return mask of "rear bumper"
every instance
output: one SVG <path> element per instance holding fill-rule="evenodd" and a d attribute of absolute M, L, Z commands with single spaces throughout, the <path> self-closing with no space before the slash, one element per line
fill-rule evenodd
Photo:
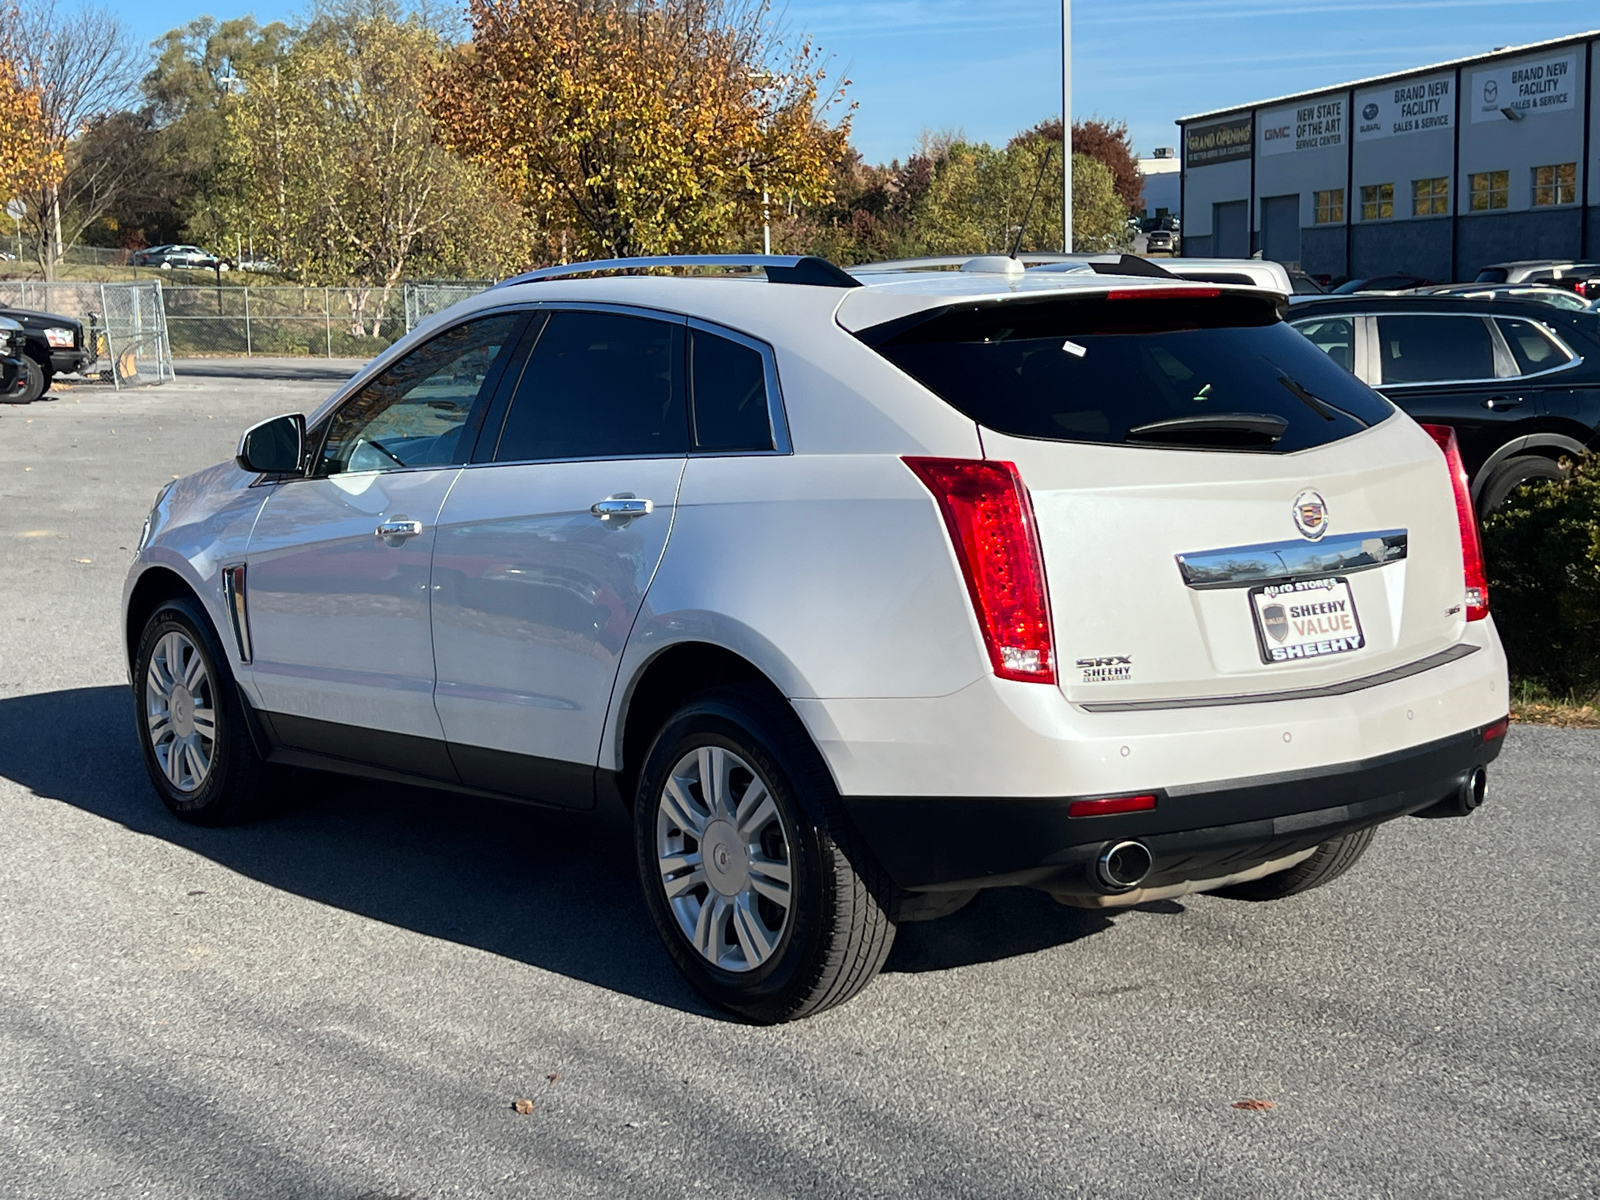
<path fill-rule="evenodd" d="M 1114 816 L 1069 818 L 1068 805 L 1084 796 L 1032 798 L 950 797 L 846 797 L 843 802 L 854 824 L 895 882 L 904 889 L 955 890 L 992 886 L 1042 886 L 1061 893 L 1094 894 L 1093 864 L 1104 848 L 1122 840 L 1139 840 L 1149 847 L 1156 861 L 1142 888 L 1228 875 L 1300 851 L 1350 832 L 1423 809 L 1453 793 L 1473 770 L 1498 756 L 1503 737 L 1484 738 L 1487 726 L 1377 757 L 1302 770 L 1158 790 L 1155 810 Z"/>

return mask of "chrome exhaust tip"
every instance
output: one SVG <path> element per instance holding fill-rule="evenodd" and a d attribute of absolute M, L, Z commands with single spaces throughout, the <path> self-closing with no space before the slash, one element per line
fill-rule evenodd
<path fill-rule="evenodd" d="M 1458 792 L 1458 803 L 1462 814 L 1470 813 L 1484 803 L 1487 793 L 1487 777 L 1485 768 L 1480 766 L 1474 769 L 1463 781 Z"/>
<path fill-rule="evenodd" d="M 1096 875 L 1100 884 L 1113 893 L 1127 891 L 1139 886 L 1149 873 L 1153 865 L 1153 855 L 1147 846 L 1138 841 L 1124 841 L 1107 845 L 1096 861 Z"/>

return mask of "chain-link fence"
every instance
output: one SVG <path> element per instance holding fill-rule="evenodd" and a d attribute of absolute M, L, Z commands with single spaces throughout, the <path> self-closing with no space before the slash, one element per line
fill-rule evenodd
<path fill-rule="evenodd" d="M 111 383 L 114 387 L 167 381 L 175 377 L 160 281 L 129 283 L 83 283 L 27 281 L 0 281 L 0 305 L 72 316 L 84 323 L 86 346 L 96 359 L 82 371 L 86 378 Z"/>
<path fill-rule="evenodd" d="M 488 283 L 408 284 L 396 288 L 264 286 L 171 286 L 163 289 L 173 352 L 178 356 L 275 356 L 372 357 L 393 343 L 423 319 L 487 288 Z"/>
<path fill-rule="evenodd" d="M 407 282 L 404 295 L 406 328 L 408 332 L 429 317 L 448 308 L 461 301 L 481 293 L 493 285 L 490 281 Z"/>

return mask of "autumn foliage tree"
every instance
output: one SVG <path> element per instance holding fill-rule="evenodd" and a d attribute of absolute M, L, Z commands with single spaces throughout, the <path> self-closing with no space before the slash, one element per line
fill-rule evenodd
<path fill-rule="evenodd" d="M 778 205 L 807 205 L 828 199 L 835 165 L 847 151 L 849 116 L 839 87 L 827 90 L 822 58 L 810 42 L 789 43 L 773 28 L 766 0 L 469 0 L 472 39 L 443 77 L 434 102 L 446 142 L 459 153 L 494 171 L 522 204 L 553 258 L 728 250 L 761 224 L 764 192 Z"/>
<path fill-rule="evenodd" d="M 31 183 L 41 180 L 58 184 L 64 169 L 62 149 L 47 138 L 39 94 L 20 82 L 4 46 L 0 44 L 0 144 L 10 148 L 10 152 L 0 156 L 0 203 L 9 203 Z"/>

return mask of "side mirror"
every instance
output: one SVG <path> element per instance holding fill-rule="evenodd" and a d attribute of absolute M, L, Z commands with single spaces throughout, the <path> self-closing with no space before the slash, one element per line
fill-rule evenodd
<path fill-rule="evenodd" d="M 301 470 L 306 438 L 306 418 L 300 414 L 290 414 L 272 418 L 251 428 L 240 438 L 235 460 L 243 471 L 262 474 L 294 474 Z"/>

